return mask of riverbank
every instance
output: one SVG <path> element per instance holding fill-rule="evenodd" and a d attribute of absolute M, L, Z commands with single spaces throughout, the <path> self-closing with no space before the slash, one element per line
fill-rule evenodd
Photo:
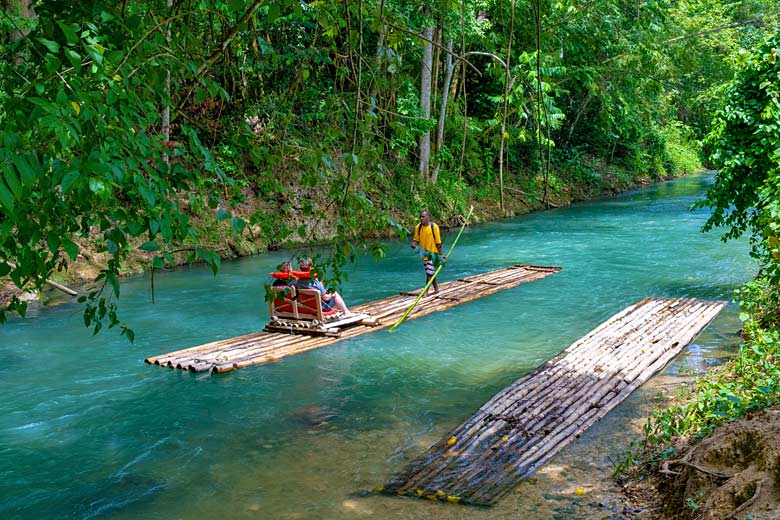
<path fill-rule="evenodd" d="M 686 520 L 697 518 L 775 518 L 780 508 L 780 499 L 776 492 L 780 470 L 780 406 L 780 337 L 773 303 L 767 292 L 774 290 L 761 277 L 739 291 L 742 324 L 739 352 L 724 365 L 703 374 L 681 390 L 669 404 L 652 412 L 633 453 L 626 461 L 623 475 L 627 494 L 645 504 L 655 517 Z"/>
<path fill-rule="evenodd" d="M 462 206 L 474 205 L 472 224 L 489 222 L 544 210 L 568 206 L 574 203 L 615 195 L 657 182 L 662 182 L 675 177 L 629 176 L 605 172 L 600 177 L 600 182 L 584 187 L 571 182 L 558 183 L 545 194 L 546 200 L 542 200 L 542 194 L 527 192 L 516 186 L 507 186 L 505 190 L 504 209 L 501 208 L 497 191 L 490 196 L 471 196 Z M 316 229 L 316 233 L 292 233 L 281 243 L 268 242 L 260 226 L 249 226 L 237 235 L 226 221 L 216 221 L 209 215 L 193 215 L 194 224 L 204 239 L 200 246 L 218 253 L 225 260 L 260 254 L 271 250 L 328 245 L 335 236 L 336 219 L 307 217 L 301 212 L 284 213 L 288 219 L 280 225 L 292 229 L 304 228 L 308 230 Z M 64 268 L 52 274 L 52 279 L 67 286 L 80 287 L 82 291 L 94 289 L 95 279 L 108 262 L 109 256 L 101 249 L 102 243 L 98 236 L 77 240 L 79 253 L 75 261 L 64 259 Z M 425 194 L 425 201 L 411 202 L 407 208 L 395 208 L 390 211 L 392 218 L 411 227 L 416 220 L 417 206 L 431 206 L 435 221 L 443 228 L 457 227 L 462 224 L 465 217 L 456 206 L 447 202 L 448 193 L 444 190 L 436 190 Z M 152 254 L 137 248 L 130 252 L 122 267 L 122 276 L 142 273 L 151 269 Z M 250 221 L 251 215 L 264 205 L 249 189 L 242 190 L 243 202 L 233 209 L 234 215 Z M 5 306 L 12 297 L 23 292 L 6 277 L 0 277 L 0 306 Z M 175 267 L 189 264 L 187 253 L 195 248 L 191 244 L 174 248 L 180 252 L 174 255 Z M 309 195 L 321 214 L 327 215 L 328 200 L 321 194 L 312 191 Z M 23 297 L 28 301 L 41 300 L 44 304 L 53 291 L 48 287 L 44 293 L 26 292 Z M 389 228 L 371 237 L 377 239 L 390 239 L 396 235 Z"/>

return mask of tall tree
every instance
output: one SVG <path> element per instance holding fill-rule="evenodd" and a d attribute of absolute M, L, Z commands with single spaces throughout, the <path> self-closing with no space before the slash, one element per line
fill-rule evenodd
<path fill-rule="evenodd" d="M 424 134 L 420 137 L 419 144 L 419 171 L 420 177 L 423 182 L 428 182 L 430 178 L 431 138 L 430 126 L 428 124 L 431 114 L 432 86 L 433 60 L 433 40 L 435 29 L 433 26 L 424 28 L 422 35 L 423 39 L 423 56 L 421 61 L 420 78 L 420 108 L 426 127 Z"/>
<path fill-rule="evenodd" d="M 436 185 L 441 165 L 441 160 L 440 156 L 444 143 L 445 126 L 446 120 L 449 96 L 454 72 L 455 68 L 455 64 L 452 56 L 453 50 L 453 39 L 450 37 L 447 44 L 447 49 L 445 61 L 445 78 L 442 87 L 440 110 L 437 127 L 436 152 L 436 165 L 433 173 L 431 177 L 431 183 Z"/>

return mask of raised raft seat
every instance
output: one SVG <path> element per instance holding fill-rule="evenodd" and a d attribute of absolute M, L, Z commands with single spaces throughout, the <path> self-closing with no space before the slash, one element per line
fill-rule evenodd
<path fill-rule="evenodd" d="M 345 318 L 342 312 L 336 309 L 323 310 L 321 295 L 317 289 L 311 288 L 299 288 L 293 285 L 271 287 L 277 296 L 269 303 L 269 313 L 272 319 L 266 326 L 264 330 L 271 332 L 281 332 L 299 334 L 338 336 L 342 327 L 361 324 L 372 325 L 369 314 L 357 314 Z M 278 275 L 284 275 L 285 279 L 293 283 L 297 280 L 310 278 L 310 273 L 303 271 L 295 271 L 291 277 L 288 273 L 270 273 L 274 279 L 283 279 Z"/>

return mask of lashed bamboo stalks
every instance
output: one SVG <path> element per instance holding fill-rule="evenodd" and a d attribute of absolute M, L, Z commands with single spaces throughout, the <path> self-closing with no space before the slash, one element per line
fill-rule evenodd
<path fill-rule="evenodd" d="M 339 338 L 323 336 L 315 337 L 269 332 L 258 332 L 212 342 L 197 346 L 147 358 L 146 363 L 197 372 L 222 373 L 252 365 L 265 363 L 328 345 L 385 327 L 397 320 L 414 300 L 415 296 L 404 294 L 352 306 L 354 312 L 368 314 L 379 320 L 376 327 L 360 326 L 344 329 Z M 518 264 L 501 269 L 456 280 L 441 283 L 439 293 L 424 297 L 408 318 L 416 318 L 532 281 L 560 271 L 561 267 L 549 266 L 537 266 Z"/>
<path fill-rule="evenodd" d="M 548 414 L 548 417 L 551 415 L 553 414 Z"/>
<path fill-rule="evenodd" d="M 545 417 L 548 419 L 551 417 L 556 416 L 556 417 L 560 415 L 561 411 L 560 410 L 560 406 L 558 406 L 551 410 L 548 410 L 548 412 Z M 460 449 L 467 449 L 470 447 L 468 446 L 465 447 Z M 534 415 L 532 412 L 530 415 Z M 484 436 L 484 433 L 480 436 Z M 496 423 L 499 424 L 501 423 Z"/>
<path fill-rule="evenodd" d="M 636 367 L 631 371 L 619 378 L 615 386 L 605 385 L 598 389 L 593 396 L 577 406 L 567 408 L 562 414 L 579 417 L 576 421 L 553 436 L 540 442 L 529 451 L 533 456 L 528 457 L 525 465 L 521 470 L 523 475 L 528 476 L 551 458 L 564 445 L 572 441 L 607 413 L 658 370 L 667 364 L 678 352 L 675 348 L 669 348 L 652 364 L 648 367 L 644 367 L 640 364 L 638 368 L 643 369 L 639 374 Z M 475 490 L 475 494 L 479 500 L 493 500 L 492 495 L 508 490 L 507 483 L 496 479 Z M 691 330 L 684 330 L 680 332 L 684 336 Z M 699 329 L 685 344 L 698 334 Z M 626 382 L 632 377 L 634 378 L 630 384 Z M 672 341 L 672 346 L 680 341 Z"/>
<path fill-rule="evenodd" d="M 520 400 L 519 403 L 524 405 L 522 410 L 499 409 L 495 411 L 500 413 L 503 416 L 507 416 L 510 411 L 514 413 L 520 413 L 524 416 L 541 417 L 540 412 L 540 408 L 534 408 L 528 410 L 529 406 L 533 406 L 537 400 L 543 403 L 552 401 L 557 403 L 552 409 L 545 405 L 547 412 L 543 417 L 546 422 L 550 422 L 551 419 L 559 420 L 561 416 L 566 411 L 566 406 L 573 401 L 577 401 L 588 391 L 590 386 L 598 384 L 599 378 L 586 373 L 584 376 L 579 376 L 582 381 L 577 384 L 580 391 L 574 394 L 563 389 L 558 385 L 546 401 L 543 394 L 550 387 L 546 387 L 541 391 L 534 394 L 535 400 L 530 401 L 526 400 Z M 576 359 L 572 360 L 567 359 L 565 363 L 557 363 L 560 365 L 564 365 L 568 367 L 567 372 L 562 376 L 569 376 L 572 371 L 571 367 L 579 366 L 580 361 Z M 540 422 L 534 427 L 525 428 L 524 432 L 533 432 L 538 429 L 547 429 L 550 427 L 544 422 Z M 503 426 L 506 422 L 494 422 L 494 428 L 497 426 Z M 485 437 L 491 431 L 483 431 L 480 437 Z M 565 377 L 558 377 L 562 381 L 566 381 Z M 503 402 L 513 402 L 505 399 Z M 518 408 L 517 404 L 511 408 Z M 535 397 L 540 394 L 542 398 Z M 466 450 L 472 446 L 466 446 Z M 487 406 L 482 409 L 489 409 Z"/>
<path fill-rule="evenodd" d="M 552 267 L 524 266 L 520 265 L 511 267 L 495 272 L 486 274 L 486 276 L 497 275 L 502 276 L 508 281 L 502 286 L 475 293 L 472 290 L 467 299 L 468 289 L 464 290 L 453 282 L 448 282 L 446 287 L 443 283 L 439 294 L 430 297 L 430 302 L 438 301 L 441 296 L 458 292 L 464 295 L 458 302 L 470 300 L 507 288 L 557 272 L 560 268 Z M 316 340 L 298 341 L 286 348 L 274 349 L 272 353 L 268 354 L 251 350 L 244 353 L 244 357 L 213 366 L 211 370 L 218 373 L 226 372 L 234 369 L 275 360 L 290 355 L 300 353 L 333 343 L 335 340 L 331 338 L 317 338 Z M 386 319 L 391 322 L 404 311 L 413 298 L 405 297 L 397 302 L 398 296 L 387 299 L 393 303 L 374 302 L 371 306 L 380 309 L 385 308 L 385 312 L 373 315 L 378 319 Z M 415 317 L 451 307 L 454 303 L 445 303 L 441 305 L 426 306 L 416 313 Z M 351 337 L 371 331 L 364 328 L 346 329 L 341 338 Z M 370 309 L 360 306 L 355 306 L 355 312 L 361 312 L 370 313 Z M 482 274 L 459 282 L 470 283 L 474 279 L 479 280 Z M 511 276 L 513 270 L 523 270 L 520 276 Z M 200 368 L 207 369 L 203 364 Z"/>
<path fill-rule="evenodd" d="M 387 492 L 490 506 L 520 481 L 528 476 L 605 415 L 656 372 L 662 368 L 700 333 L 721 310 L 726 303 L 686 299 L 654 299 L 646 298 L 615 315 L 558 355 L 493 397 L 470 418 L 434 445 L 384 487 Z"/>
<path fill-rule="evenodd" d="M 452 433 L 458 438 L 470 438 L 475 431 L 483 428 L 480 422 L 488 413 L 494 416 L 510 414 L 535 415 L 527 409 L 538 402 L 544 402 L 548 394 L 560 395 L 566 378 L 576 371 L 578 364 L 591 357 L 593 353 L 585 348 L 576 348 L 593 337 L 598 342 L 608 338 L 598 337 L 597 334 L 608 327 L 610 320 L 574 344 L 563 352 L 500 393 L 483 406 L 473 418 Z M 626 321 L 622 325 L 611 328 L 612 332 L 618 339 L 625 329 L 632 327 L 632 321 Z M 654 307 L 647 305 L 636 313 L 639 320 L 645 312 Z M 602 348 L 602 357 L 611 356 L 611 348 Z M 469 450 L 477 439 L 472 439 L 471 443 L 462 448 Z M 636 306 L 632 306 L 615 317 L 620 317 Z M 548 380 L 557 381 L 557 384 L 545 385 Z M 594 365 L 597 366 L 600 358 L 596 358 Z M 483 431 L 483 437 L 491 431 Z M 428 462 L 423 462 L 422 466 L 427 466 Z"/>

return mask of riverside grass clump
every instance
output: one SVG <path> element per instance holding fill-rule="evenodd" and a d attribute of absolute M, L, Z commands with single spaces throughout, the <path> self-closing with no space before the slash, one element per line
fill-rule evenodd
<path fill-rule="evenodd" d="M 625 459 L 617 468 L 616 473 L 621 473 L 633 469 L 654 470 L 665 459 L 678 454 L 678 447 L 684 440 L 705 437 L 720 425 L 747 416 L 761 409 L 780 403 L 780 332 L 776 323 L 766 321 L 766 310 L 763 304 L 767 295 L 765 283 L 760 278 L 750 282 L 736 292 L 741 311 L 740 318 L 743 322 L 742 334 L 744 341 L 735 357 L 723 366 L 706 373 L 681 390 L 672 406 L 653 412 L 644 427 L 644 439 L 632 443 L 632 447 Z"/>

